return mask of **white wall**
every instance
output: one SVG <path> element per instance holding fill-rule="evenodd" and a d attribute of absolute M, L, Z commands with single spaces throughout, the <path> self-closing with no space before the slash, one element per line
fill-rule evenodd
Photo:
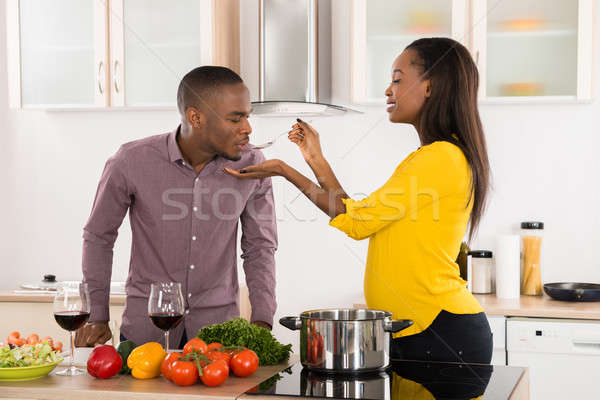
<path fill-rule="evenodd" d="M 9 110 L 5 96 L 0 96 L 0 120 L 4 128 L 0 140 L 0 209 L 3 215 L 0 236 L 2 275 L 0 288 L 13 288 L 25 281 L 37 281 L 43 273 L 53 272 L 61 279 L 80 279 L 81 235 L 105 160 L 124 142 L 169 130 L 176 126 L 178 117 L 174 112 L 54 112 Z M 495 186 L 475 247 L 492 247 L 494 234 L 513 230 L 522 220 L 539 219 L 547 223 L 545 243 L 547 254 L 543 267 L 543 281 L 583 281 L 600 282 L 600 262 L 596 252 L 600 237 L 600 170 L 596 155 L 600 146 L 600 104 L 598 100 L 591 104 L 569 105 L 483 105 L 480 110 L 486 130 Z M 275 179 L 280 245 L 277 258 L 279 317 L 318 307 L 348 306 L 361 297 L 366 242 L 355 242 L 327 226 L 327 220 L 294 189 L 280 179 Z M 382 184 L 401 160 L 418 145 L 416 134 L 410 127 L 390 125 L 382 105 L 358 116 L 315 120 L 314 125 L 320 130 L 326 154 L 348 193 L 368 193 Z M 113 279 L 124 280 L 128 269 L 130 234 L 125 222 L 116 246 Z M 253 143 L 260 143 L 287 128 L 292 120 L 263 120 L 255 119 Z M 303 171 L 309 173 L 294 145 L 284 140 L 266 151 L 267 156 L 280 158 Z M 7 93 L 5 36 L 4 23 L 0 31 L 0 92 Z M 277 326 L 275 332 L 284 341 L 297 342 L 296 334 Z M 0 20 L 4 21 L 4 7 L 0 7 Z M 600 49 L 600 40 L 596 37 L 596 49 Z"/>

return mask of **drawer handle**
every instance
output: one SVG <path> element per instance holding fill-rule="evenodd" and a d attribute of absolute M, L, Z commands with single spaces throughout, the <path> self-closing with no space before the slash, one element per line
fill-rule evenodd
<path fill-rule="evenodd" d="M 581 353 L 589 353 L 600 354 L 600 341 L 593 340 L 591 341 L 573 341 L 573 346 L 575 351 Z"/>

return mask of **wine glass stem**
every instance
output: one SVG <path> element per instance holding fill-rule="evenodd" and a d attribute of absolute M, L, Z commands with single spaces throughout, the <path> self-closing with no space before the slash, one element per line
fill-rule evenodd
<path fill-rule="evenodd" d="M 165 332 L 165 350 L 168 354 L 169 350 L 169 332 L 167 329 Z"/>
<path fill-rule="evenodd" d="M 70 331 L 70 369 L 73 370 L 74 368 L 74 347 L 75 333 L 74 331 Z"/>

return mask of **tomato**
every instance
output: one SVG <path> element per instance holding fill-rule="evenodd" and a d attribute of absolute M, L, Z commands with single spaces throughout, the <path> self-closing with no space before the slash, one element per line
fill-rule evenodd
<path fill-rule="evenodd" d="M 191 361 L 180 361 L 178 360 L 173 362 L 171 366 L 172 380 L 175 384 L 182 386 L 188 386 L 193 384 L 197 382 L 198 378 L 198 369 L 195 362 Z"/>
<path fill-rule="evenodd" d="M 172 364 L 176 361 L 181 357 L 184 356 L 180 353 L 175 352 L 167 355 L 167 356 L 163 361 L 161 365 L 161 373 L 167 380 L 172 381 Z"/>
<path fill-rule="evenodd" d="M 219 351 L 226 353 L 231 357 L 232 357 L 237 354 L 241 352 L 241 351 L 248 350 L 248 349 L 242 346 L 238 346 L 240 347 L 228 348 L 224 348 Z"/>
<path fill-rule="evenodd" d="M 203 374 L 200 378 L 205 385 L 211 387 L 218 386 L 222 384 L 227 378 L 229 374 L 229 368 L 227 364 L 224 360 L 217 360 L 202 368 L 202 374 Z"/>
<path fill-rule="evenodd" d="M 33 345 L 38 343 L 39 341 L 39 337 L 37 334 L 33 333 L 27 337 L 27 344 L 29 344 Z"/>
<path fill-rule="evenodd" d="M 211 351 L 217 350 L 223 347 L 222 343 L 214 342 L 209 344 L 208 345 L 208 349 L 209 353 Z"/>
<path fill-rule="evenodd" d="M 40 339 L 40 342 L 47 342 L 50 346 L 54 347 L 54 345 L 52 337 L 48 336 L 47 336 Z"/>
<path fill-rule="evenodd" d="M 259 361 L 258 357 L 254 351 L 250 350 L 245 350 L 233 356 L 230 363 L 232 371 L 235 375 L 240 377 L 244 377 L 248 376 L 252 374 L 257 370 L 259 365 Z"/>
<path fill-rule="evenodd" d="M 62 349 L 63 345 L 61 341 L 56 341 L 52 346 L 54 351 L 62 352 Z"/>
<path fill-rule="evenodd" d="M 192 351 L 196 351 L 200 353 L 206 353 L 207 351 L 207 344 L 202 340 L 198 338 L 193 338 L 186 343 L 183 349 L 183 354 L 186 355 L 192 352 Z"/>
<path fill-rule="evenodd" d="M 13 337 L 12 334 L 7 338 L 7 343 L 16 346 L 22 346 L 26 344 L 26 340 L 22 338 L 14 336 Z"/>
<path fill-rule="evenodd" d="M 206 357 L 208 358 L 212 361 L 220 360 L 224 360 L 227 364 L 229 366 L 232 356 L 225 352 L 217 351 L 208 351 L 210 352 L 206 353 Z"/>

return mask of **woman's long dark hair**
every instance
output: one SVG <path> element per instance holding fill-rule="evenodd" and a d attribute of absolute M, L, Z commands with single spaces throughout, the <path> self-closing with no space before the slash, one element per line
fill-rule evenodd
<path fill-rule="evenodd" d="M 472 189 L 468 205 L 473 201 L 469 227 L 469 241 L 473 238 L 484 212 L 490 179 L 490 169 L 485 138 L 479 114 L 477 101 L 479 82 L 478 70 L 468 50 L 457 41 L 447 38 L 426 38 L 415 41 L 406 48 L 416 52 L 417 58 L 413 62 L 424 70 L 422 79 L 431 79 L 431 94 L 425 103 L 419 116 L 417 129 L 423 146 L 438 141 L 446 141 L 456 144 L 463 151 L 471 170 L 472 179 L 471 183 Z"/>

